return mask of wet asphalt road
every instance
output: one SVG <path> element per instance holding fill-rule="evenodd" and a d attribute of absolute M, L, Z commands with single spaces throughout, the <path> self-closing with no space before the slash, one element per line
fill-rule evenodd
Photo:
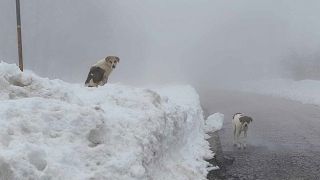
<path fill-rule="evenodd" d="M 223 128 L 219 133 L 224 154 L 235 157 L 233 165 L 227 167 L 227 179 L 251 179 L 276 180 L 280 179 L 305 180 L 320 180 L 320 107 L 312 105 L 308 105 L 280 98 L 245 93 L 221 91 L 200 92 L 202 105 L 205 111 L 209 113 L 220 112 L 226 115 Z M 242 112 L 250 116 L 254 119 L 249 128 L 248 135 L 248 147 L 244 150 L 239 150 L 232 145 L 232 126 L 231 121 L 232 115 L 237 112 Z"/>

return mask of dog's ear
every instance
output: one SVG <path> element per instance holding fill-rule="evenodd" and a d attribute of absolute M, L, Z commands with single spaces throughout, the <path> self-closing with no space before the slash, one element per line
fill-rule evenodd
<path fill-rule="evenodd" d="M 241 114 L 243 113 L 236 113 L 233 115 L 233 119 L 234 119 L 236 115 Z"/>
<path fill-rule="evenodd" d="M 253 120 L 251 117 L 248 117 L 248 123 L 251 123 Z"/>
<path fill-rule="evenodd" d="M 105 59 L 106 62 L 108 62 L 110 58 L 108 55 Z"/>
<path fill-rule="evenodd" d="M 120 62 L 120 58 L 116 56 L 116 59 L 118 63 Z"/>

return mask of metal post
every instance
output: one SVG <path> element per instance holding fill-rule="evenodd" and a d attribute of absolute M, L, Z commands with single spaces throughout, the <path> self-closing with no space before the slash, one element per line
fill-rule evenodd
<path fill-rule="evenodd" d="M 20 9 L 20 0 L 16 0 L 16 9 L 17 25 L 17 33 L 18 47 L 19 63 L 19 67 L 22 72 L 23 70 L 23 62 L 22 45 L 22 41 L 21 30 L 21 26 Z"/>

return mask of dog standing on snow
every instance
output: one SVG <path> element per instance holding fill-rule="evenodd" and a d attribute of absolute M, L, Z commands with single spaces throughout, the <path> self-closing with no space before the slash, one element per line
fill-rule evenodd
<path fill-rule="evenodd" d="M 115 70 L 117 63 L 119 63 L 120 60 L 119 57 L 115 56 L 109 56 L 99 61 L 91 67 L 87 78 L 85 82 L 85 86 L 89 87 L 93 87 L 102 86 L 107 83 L 109 75 L 110 75 L 114 68 Z"/>
<path fill-rule="evenodd" d="M 233 120 L 234 136 L 234 146 L 237 146 L 239 149 L 243 147 L 244 148 L 246 148 L 246 141 L 248 128 L 249 124 L 253 121 L 251 117 L 247 116 L 245 116 L 241 113 L 237 113 L 233 116 Z M 240 136 L 243 131 L 243 141 L 240 141 Z"/>

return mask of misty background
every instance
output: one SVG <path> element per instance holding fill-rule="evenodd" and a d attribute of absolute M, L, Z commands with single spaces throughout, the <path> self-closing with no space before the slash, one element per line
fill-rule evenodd
<path fill-rule="evenodd" d="M 320 10 L 320 1 L 316 0 L 301 1 L 295 0 L 267 0 L 263 1 L 249 0 L 233 0 L 229 1 L 219 0 L 91 0 L 21 0 L 21 9 L 24 63 L 25 69 L 29 69 L 42 76 L 51 78 L 58 78 L 70 82 L 83 83 L 92 64 L 108 55 L 116 55 L 120 57 L 120 63 L 109 79 L 110 82 L 120 82 L 130 84 L 181 83 L 188 83 L 197 86 L 206 86 L 213 87 L 238 81 L 273 78 L 320 79 Z M 0 0 L 0 60 L 10 63 L 17 63 L 15 0 Z"/>

